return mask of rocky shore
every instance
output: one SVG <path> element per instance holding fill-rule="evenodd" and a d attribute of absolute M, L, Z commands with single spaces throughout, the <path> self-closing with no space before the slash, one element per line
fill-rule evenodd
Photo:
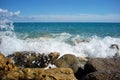
<path fill-rule="evenodd" d="M 74 55 L 70 54 L 66 54 L 60 57 L 60 53 L 56 52 L 53 52 L 47 55 L 34 52 L 30 51 L 31 52 L 23 51 L 21 52 L 16 52 L 10 55 L 6 56 L 4 56 L 1 52 L 0 55 L 0 80 L 120 80 L 120 57 L 106 58 L 89 58 L 77 57 Z"/>

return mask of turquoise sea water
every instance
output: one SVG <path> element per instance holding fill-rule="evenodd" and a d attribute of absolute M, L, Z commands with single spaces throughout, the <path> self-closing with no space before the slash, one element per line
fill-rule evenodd
<path fill-rule="evenodd" d="M 30 23 L 14 23 L 14 29 L 16 33 L 20 35 L 20 34 L 22 35 L 21 38 L 23 35 L 27 35 L 26 37 L 32 38 L 44 36 L 51 36 L 49 35 L 53 34 L 68 33 L 72 35 L 80 35 L 84 37 L 88 37 L 95 36 L 104 37 L 108 36 L 115 37 L 120 37 L 120 23 L 67 23 L 63 22 L 59 23 L 55 22 L 57 23 L 38 23 L 30 22 L 32 23 L 28 22 Z"/>

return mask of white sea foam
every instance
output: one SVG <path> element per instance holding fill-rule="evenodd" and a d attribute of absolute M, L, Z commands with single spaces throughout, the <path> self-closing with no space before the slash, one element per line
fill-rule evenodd
<path fill-rule="evenodd" d="M 63 55 L 67 53 L 73 54 L 77 56 L 81 56 L 96 57 L 111 57 L 116 53 L 115 49 L 111 49 L 110 46 L 112 44 L 118 44 L 119 48 L 120 46 L 120 39 L 118 38 L 104 37 L 106 38 L 92 37 L 89 42 L 81 42 L 74 45 L 69 44 L 64 41 L 55 40 L 57 39 L 55 38 L 45 38 L 43 37 L 32 39 L 21 40 L 19 39 L 7 36 L 3 36 L 5 37 L 2 37 L 2 41 L 0 47 L 0 52 L 4 53 L 6 55 L 11 54 L 16 51 L 34 51 L 42 53 L 46 53 L 47 54 L 51 52 L 60 52 L 62 56 Z M 76 41 L 73 42 L 76 43 Z"/>

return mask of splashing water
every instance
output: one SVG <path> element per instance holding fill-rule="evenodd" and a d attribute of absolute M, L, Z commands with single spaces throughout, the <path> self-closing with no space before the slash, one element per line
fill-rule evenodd
<path fill-rule="evenodd" d="M 0 9 L 0 33 L 1 35 L 0 36 L 5 35 L 6 36 L 10 36 L 14 37 L 15 36 L 14 32 L 14 28 L 12 20 L 15 16 L 18 16 L 20 12 L 19 11 L 12 13 L 14 12 L 10 12 L 7 10 Z"/>
<path fill-rule="evenodd" d="M 14 32 L 14 28 L 12 19 L 19 15 L 20 12 L 19 11 L 12 13 L 14 12 L 9 12 L 8 10 L 0 9 L 0 52 L 3 52 L 4 54 L 3 50 L 6 49 L 7 51 L 7 48 L 4 48 L 8 46 L 6 45 L 12 42 L 8 41 L 8 42 L 6 41 L 10 38 L 15 38 L 16 36 Z M 12 43 L 11 45 L 8 47 L 12 47 Z M 5 41 L 5 45 L 4 43 Z"/>

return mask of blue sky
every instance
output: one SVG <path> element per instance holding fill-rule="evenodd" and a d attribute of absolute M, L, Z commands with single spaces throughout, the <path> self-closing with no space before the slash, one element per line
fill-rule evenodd
<path fill-rule="evenodd" d="M 3 9 L 8 9 L 6 10 L 14 12 L 16 11 L 20 11 L 20 15 L 19 16 L 15 21 L 24 21 L 47 22 L 120 22 L 120 0 L 0 0 L 0 8 Z"/>

